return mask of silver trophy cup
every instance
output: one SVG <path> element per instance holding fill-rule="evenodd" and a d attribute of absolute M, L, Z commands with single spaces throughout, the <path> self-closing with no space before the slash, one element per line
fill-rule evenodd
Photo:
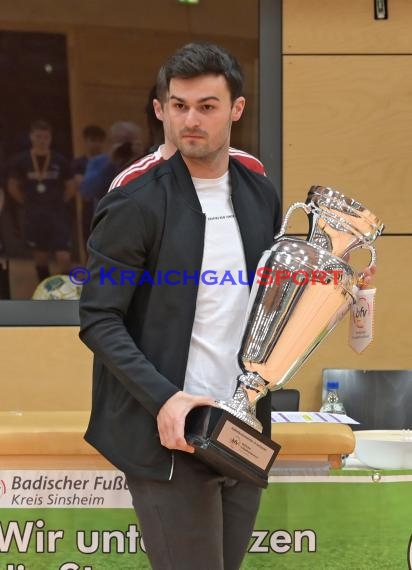
<path fill-rule="evenodd" d="M 238 378 L 238 387 L 231 401 L 217 401 L 217 409 L 227 414 L 219 418 L 218 429 L 211 431 L 205 428 L 209 420 L 203 417 L 200 437 L 189 438 L 204 460 L 233 475 L 228 457 L 222 462 L 220 453 L 225 454 L 229 451 L 236 462 L 236 453 L 240 450 L 244 465 L 235 470 L 235 477 L 249 479 L 262 486 L 267 485 L 267 474 L 278 450 L 273 450 L 272 456 L 262 470 L 255 457 L 260 457 L 265 450 L 261 446 L 272 446 L 262 434 L 262 425 L 256 417 L 256 403 L 271 390 L 279 389 L 288 382 L 320 343 L 342 319 L 355 301 L 355 293 L 360 284 L 361 278 L 346 261 L 351 251 L 360 248 L 367 248 L 371 254 L 370 265 L 375 264 L 376 253 L 372 243 L 383 231 L 383 224 L 361 204 L 330 188 L 314 185 L 310 190 L 306 202 L 293 204 L 287 212 L 280 232 L 270 250 L 264 252 L 259 263 L 251 293 L 242 343 L 238 355 L 242 373 Z M 309 232 L 306 240 L 287 236 L 285 232 L 291 212 L 300 208 L 309 216 Z M 245 465 L 252 468 L 252 477 L 249 473 L 244 478 Z M 227 437 L 220 436 L 226 429 Z"/>
<path fill-rule="evenodd" d="M 343 318 L 355 300 L 354 294 L 362 279 L 344 259 L 356 248 L 368 248 L 371 254 L 370 266 L 376 262 L 376 251 L 371 244 L 382 232 L 384 227 L 381 221 L 361 204 L 331 188 L 320 186 L 312 186 L 306 202 L 293 204 L 287 212 L 280 232 L 270 250 L 264 252 L 259 264 L 263 270 L 257 272 L 251 294 L 246 325 L 239 354 L 239 359 L 243 374 L 238 377 L 238 389 L 230 402 L 218 402 L 220 406 L 259 431 L 263 429 L 255 414 L 256 402 L 270 390 L 279 389 L 292 378 L 313 351 Z M 299 208 L 304 209 L 309 218 L 309 233 L 306 240 L 284 236 L 291 212 Z"/>

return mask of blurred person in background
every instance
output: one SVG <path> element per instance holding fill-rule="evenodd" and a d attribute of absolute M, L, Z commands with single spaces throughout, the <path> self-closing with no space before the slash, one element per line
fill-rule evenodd
<path fill-rule="evenodd" d="M 96 203 L 107 191 L 114 177 L 130 162 L 144 155 L 143 132 L 140 126 L 132 122 L 120 121 L 115 123 L 110 127 L 108 135 L 108 150 L 104 153 L 89 159 L 83 179 L 80 184 L 79 190 L 84 199 L 92 200 Z"/>
<path fill-rule="evenodd" d="M 73 173 L 77 189 L 78 189 L 84 177 L 89 160 L 95 157 L 103 154 L 105 145 L 106 135 L 105 131 L 99 125 L 88 125 L 83 130 L 82 134 L 83 136 L 84 154 L 74 159 L 72 165 Z M 81 230 L 81 241 L 85 244 L 88 238 L 94 209 L 94 200 L 80 196 L 78 200 L 78 209 L 80 221 L 79 224 L 79 230 Z"/>
<path fill-rule="evenodd" d="M 86 171 L 87 165 L 89 160 L 94 157 L 103 154 L 106 137 L 105 131 L 100 127 L 96 125 L 88 125 L 82 130 L 84 152 L 81 156 L 77 157 L 73 160 L 73 172 L 76 181 L 79 185 L 82 180 Z"/>
<path fill-rule="evenodd" d="M 12 199 L 23 208 L 23 221 L 25 242 L 32 252 L 35 264 L 38 280 L 42 281 L 50 275 L 49 262 L 50 253 L 54 252 L 60 273 L 69 273 L 71 265 L 71 246 L 70 242 L 71 230 L 70 210 L 68 204 L 73 198 L 75 194 L 75 187 L 69 162 L 61 155 L 51 149 L 52 137 L 52 129 L 50 124 L 42 120 L 36 120 L 31 124 L 29 136 L 32 148 L 15 156 L 11 161 L 8 176 L 7 190 Z"/>

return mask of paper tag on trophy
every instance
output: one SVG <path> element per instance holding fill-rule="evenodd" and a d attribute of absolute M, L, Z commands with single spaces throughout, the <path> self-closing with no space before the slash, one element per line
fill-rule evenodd
<path fill-rule="evenodd" d="M 351 308 L 351 315 L 349 333 L 349 344 L 355 352 L 360 353 L 370 344 L 373 339 L 374 311 L 374 302 L 376 291 L 376 289 L 359 289 L 356 295 L 356 301 Z"/>

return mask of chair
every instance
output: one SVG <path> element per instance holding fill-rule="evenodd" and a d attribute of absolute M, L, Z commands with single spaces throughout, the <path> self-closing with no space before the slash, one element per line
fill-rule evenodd
<path fill-rule="evenodd" d="M 299 411 L 300 394 L 299 390 L 295 389 L 280 389 L 271 392 L 271 404 L 272 410 L 277 411 Z"/>

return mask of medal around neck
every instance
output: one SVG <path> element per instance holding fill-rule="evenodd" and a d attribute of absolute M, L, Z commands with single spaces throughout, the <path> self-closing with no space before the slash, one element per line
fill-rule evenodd
<path fill-rule="evenodd" d="M 46 178 L 48 169 L 50 164 L 50 151 L 45 155 L 43 163 L 41 167 L 38 155 L 37 156 L 33 150 L 30 153 L 30 154 L 35 176 L 35 180 L 37 181 L 36 188 L 37 193 L 42 194 L 46 192 L 47 188 L 46 184 L 42 181 Z"/>
<path fill-rule="evenodd" d="M 360 203 L 331 188 L 314 185 L 309 191 L 306 203 L 294 203 L 287 212 L 280 233 L 276 236 L 272 248 L 264 252 L 258 265 L 265 268 L 265 278 L 256 274 L 251 293 L 243 337 L 238 356 L 242 372 L 238 379 L 238 386 L 232 400 L 216 402 L 216 407 L 199 407 L 190 412 L 186 421 L 186 439 L 195 449 L 195 454 L 218 472 L 236 479 L 251 482 L 261 487 L 267 487 L 269 471 L 280 449 L 279 445 L 262 435 L 262 426 L 256 416 L 256 405 L 269 391 L 282 388 L 295 374 L 319 345 L 339 323 L 354 304 L 361 278 L 344 259 L 352 250 L 365 247 L 371 253 L 370 266 L 376 263 L 376 252 L 372 244 L 384 229 L 382 222 Z M 285 232 L 291 212 L 302 208 L 309 217 L 309 231 L 306 239 L 285 236 Z"/>

